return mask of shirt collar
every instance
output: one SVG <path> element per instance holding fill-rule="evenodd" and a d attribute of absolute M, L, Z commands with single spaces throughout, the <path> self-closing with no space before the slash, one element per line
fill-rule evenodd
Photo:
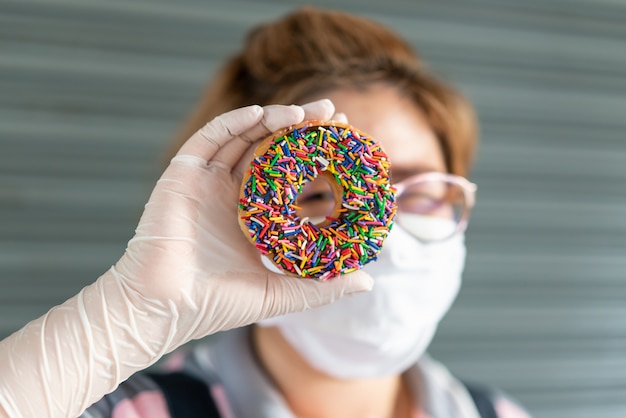
<path fill-rule="evenodd" d="M 190 356 L 186 367 L 188 371 L 205 380 L 210 385 L 221 385 L 224 389 L 229 406 L 236 417 L 281 418 L 295 418 L 282 396 L 260 367 L 253 353 L 251 342 L 251 327 L 244 327 L 221 333 L 214 337 L 215 341 L 211 344 L 199 344 Z M 412 395 L 423 410 L 424 415 L 416 412 L 416 416 L 463 418 L 479 418 L 478 413 L 463 384 L 453 377 L 444 366 L 425 355 L 404 374 Z"/>

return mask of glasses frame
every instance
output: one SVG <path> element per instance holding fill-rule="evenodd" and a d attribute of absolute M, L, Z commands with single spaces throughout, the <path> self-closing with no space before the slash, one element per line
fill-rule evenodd
<path fill-rule="evenodd" d="M 477 185 L 471 182 L 462 176 L 446 173 L 434 172 L 425 172 L 411 176 L 393 185 L 396 190 L 396 201 L 400 197 L 403 192 L 413 185 L 430 181 L 444 181 L 459 186 L 463 191 L 464 197 L 466 204 L 456 228 L 454 232 L 449 236 L 440 240 L 426 240 L 415 237 L 423 242 L 436 241 L 443 241 L 452 237 L 466 230 L 468 223 L 471 211 L 475 204 L 475 197 Z"/>

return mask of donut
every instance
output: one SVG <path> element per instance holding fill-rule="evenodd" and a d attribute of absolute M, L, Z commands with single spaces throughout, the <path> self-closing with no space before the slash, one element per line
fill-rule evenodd
<path fill-rule="evenodd" d="M 298 125 L 275 132 L 260 143 L 244 176 L 239 197 L 238 212 L 241 229 L 252 244 L 275 265 L 287 274 L 304 278 L 323 280 L 359 269 L 376 258 L 393 224 L 396 212 L 395 191 L 389 180 L 390 163 L 383 149 L 368 135 L 347 124 L 333 121 L 306 121 Z M 304 186 L 319 177 L 325 178 L 331 187 L 335 200 L 333 209 L 320 223 L 298 215 L 297 199 Z"/>

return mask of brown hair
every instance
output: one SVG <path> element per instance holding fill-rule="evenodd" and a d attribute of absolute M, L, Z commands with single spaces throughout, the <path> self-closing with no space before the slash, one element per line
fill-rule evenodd
<path fill-rule="evenodd" d="M 252 104 L 294 104 L 313 94 L 319 95 L 322 91 L 342 87 L 360 87 L 379 81 L 398 86 L 400 91 L 409 95 L 424 112 L 442 147 L 448 171 L 460 175 L 467 175 L 476 147 L 477 125 L 472 106 L 456 90 L 427 73 L 420 60 L 409 44 L 384 26 L 357 16 L 337 11 L 328 11 L 305 7 L 275 22 L 258 27 L 249 33 L 242 51 L 229 60 L 209 85 L 198 106 L 180 133 L 177 147 L 210 119 L 226 111 Z"/>

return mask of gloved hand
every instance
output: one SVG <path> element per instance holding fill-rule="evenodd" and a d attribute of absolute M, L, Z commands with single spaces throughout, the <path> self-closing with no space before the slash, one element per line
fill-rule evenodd
<path fill-rule="evenodd" d="M 369 290 L 373 281 L 362 271 L 324 282 L 294 278 L 269 272 L 261 263 L 258 252 L 245 238 L 238 225 L 237 205 L 242 173 L 247 161 L 242 156 L 251 149 L 250 144 L 275 130 L 309 119 L 329 119 L 335 110 L 333 104 L 326 100 L 303 106 L 253 106 L 229 112 L 216 118 L 191 137 L 182 147 L 156 185 L 125 254 L 109 271 L 77 295 L 0 343 L 0 416 L 19 417 L 74 417 L 136 371 L 146 368 L 166 353 L 186 342 L 215 332 L 245 325 L 273 316 L 329 303 L 347 294 Z"/>

